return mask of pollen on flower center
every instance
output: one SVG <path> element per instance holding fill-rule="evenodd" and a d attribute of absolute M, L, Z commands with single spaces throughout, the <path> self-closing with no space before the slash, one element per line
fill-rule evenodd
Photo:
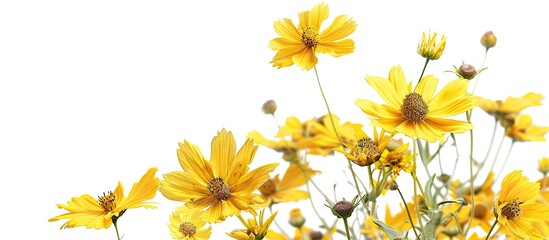
<path fill-rule="evenodd" d="M 227 200 L 230 196 L 230 187 L 225 183 L 223 179 L 219 177 L 215 177 L 210 180 L 208 185 L 208 189 L 210 192 L 216 199 L 221 200 Z"/>
<path fill-rule="evenodd" d="M 517 200 L 513 200 L 509 202 L 501 209 L 501 215 L 505 216 L 507 219 L 511 220 L 518 217 L 520 215 L 521 211 L 520 206 L 523 202 L 518 202 Z"/>
<path fill-rule="evenodd" d="M 113 211 L 116 207 L 115 198 L 117 197 L 110 191 L 109 190 L 108 194 L 103 193 L 103 196 L 98 196 L 98 200 L 97 201 L 102 208 L 107 212 Z"/>
<path fill-rule="evenodd" d="M 312 48 L 316 47 L 318 43 L 318 32 L 315 28 L 311 27 L 307 27 L 302 33 L 302 41 L 307 47 Z"/>
<path fill-rule="evenodd" d="M 362 138 L 360 139 L 359 139 L 355 148 L 353 152 L 352 151 L 353 156 L 360 159 L 361 156 L 365 157 L 366 163 L 365 161 L 364 165 L 369 165 L 373 163 L 378 160 L 379 155 L 378 151 L 378 147 L 371 138 Z"/>
<path fill-rule="evenodd" d="M 263 185 L 259 187 L 259 191 L 260 191 L 262 195 L 269 196 L 273 195 L 277 190 L 276 191 L 276 186 L 273 179 L 268 179 Z"/>
<path fill-rule="evenodd" d="M 184 237 L 190 237 L 194 235 L 195 235 L 196 231 L 196 226 L 193 224 L 189 222 L 185 222 L 185 223 L 180 224 L 180 228 L 181 232 L 186 236 Z"/>
<path fill-rule="evenodd" d="M 400 152 L 389 152 L 386 158 L 386 161 L 392 165 L 397 165 L 402 161 L 402 157 L 404 155 Z"/>
<path fill-rule="evenodd" d="M 416 122 L 418 121 L 425 120 L 426 116 L 428 112 L 428 106 L 420 94 L 415 93 L 411 93 L 407 95 L 406 96 L 400 110 L 404 117 L 405 118 Z"/>

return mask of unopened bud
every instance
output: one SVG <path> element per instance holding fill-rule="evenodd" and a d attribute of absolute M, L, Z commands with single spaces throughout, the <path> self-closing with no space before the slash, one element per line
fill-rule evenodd
<path fill-rule="evenodd" d="M 442 175 L 437 176 L 437 178 L 440 182 L 445 183 L 447 183 L 450 179 L 450 175 L 449 175 L 445 173 L 440 174 Z"/>
<path fill-rule="evenodd" d="M 309 236 L 311 240 L 319 240 L 323 239 L 323 235 L 322 232 L 318 231 L 313 231 L 311 232 L 310 232 Z"/>
<path fill-rule="evenodd" d="M 486 31 L 482 36 L 480 40 L 481 44 L 487 49 L 491 48 L 495 46 L 497 42 L 497 39 L 495 35 L 492 31 Z"/>
<path fill-rule="evenodd" d="M 396 182 L 392 181 L 389 186 L 389 189 L 393 191 L 397 190 L 398 188 L 398 184 Z"/>
<path fill-rule="evenodd" d="M 463 77 L 462 78 L 470 80 L 471 79 L 477 74 L 477 72 L 474 66 L 470 64 L 463 64 L 459 67 L 458 72 L 459 76 Z"/>
<path fill-rule="evenodd" d="M 262 111 L 266 114 L 270 114 L 273 115 L 277 109 L 277 106 L 275 101 L 273 100 L 269 100 L 265 102 L 262 107 Z"/>
<path fill-rule="evenodd" d="M 291 210 L 289 216 L 290 214 L 289 224 L 294 227 L 297 228 L 299 228 L 303 226 L 306 220 L 304 216 L 301 213 L 300 209 L 298 208 Z"/>
<path fill-rule="evenodd" d="M 346 200 L 342 200 L 336 203 L 335 203 L 332 209 L 333 214 L 340 218 L 346 218 L 350 217 L 354 209 L 353 203 L 350 202 Z"/>

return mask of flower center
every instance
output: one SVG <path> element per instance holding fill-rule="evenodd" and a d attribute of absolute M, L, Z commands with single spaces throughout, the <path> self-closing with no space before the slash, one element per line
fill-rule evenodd
<path fill-rule="evenodd" d="M 189 237 L 193 236 L 196 232 L 196 226 L 193 224 L 189 222 L 185 222 L 185 223 L 180 224 L 180 228 L 181 232 L 186 236 L 184 237 Z"/>
<path fill-rule="evenodd" d="M 210 192 L 216 199 L 221 200 L 227 200 L 230 196 L 230 187 L 219 177 L 215 177 L 209 181 L 208 188 Z"/>
<path fill-rule="evenodd" d="M 318 42 L 318 32 L 315 28 L 311 27 L 307 27 L 302 33 L 302 42 L 309 48 L 313 48 L 317 46 Z"/>
<path fill-rule="evenodd" d="M 407 95 L 406 96 L 400 109 L 405 119 L 410 120 L 417 122 L 418 121 L 425 120 L 425 118 L 428 112 L 428 106 L 420 94 L 415 93 L 411 93 Z"/>
<path fill-rule="evenodd" d="M 379 155 L 378 151 L 378 147 L 371 138 L 361 138 L 363 139 L 359 139 L 352 154 L 352 155 L 358 159 L 365 159 L 366 161 L 362 163 L 356 163 L 362 166 L 369 165 L 373 163 L 378 160 Z"/>
<path fill-rule="evenodd" d="M 507 219 L 511 220 L 518 217 L 519 216 L 521 211 L 520 206 L 523 202 L 519 202 L 516 200 L 512 200 L 512 201 L 507 203 L 502 209 L 501 211 L 501 215 L 505 216 Z"/>
<path fill-rule="evenodd" d="M 117 197 L 110 191 L 109 190 L 108 194 L 103 193 L 103 196 L 98 196 L 98 200 L 97 201 L 102 208 L 107 212 L 109 212 L 113 211 L 116 207 L 115 198 Z"/>
<path fill-rule="evenodd" d="M 393 166 L 397 165 L 401 162 L 402 158 L 402 153 L 400 152 L 389 152 L 385 160 Z"/>
<path fill-rule="evenodd" d="M 478 204 L 474 206 L 476 207 L 475 208 L 474 217 L 478 219 L 484 219 L 485 215 L 488 213 L 488 209 L 483 205 L 482 204 Z"/>
<path fill-rule="evenodd" d="M 273 179 L 269 179 L 261 186 L 260 186 L 259 190 L 262 195 L 266 196 L 270 196 L 277 192 L 276 187 L 276 186 Z"/>

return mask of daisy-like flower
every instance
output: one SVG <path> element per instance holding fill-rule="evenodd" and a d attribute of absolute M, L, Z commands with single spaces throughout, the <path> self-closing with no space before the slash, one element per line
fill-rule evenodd
<path fill-rule="evenodd" d="M 241 215 L 237 215 L 242 224 L 244 225 L 245 229 L 241 229 L 233 231 L 226 234 L 234 239 L 243 240 L 260 240 L 264 239 L 267 234 L 270 225 L 273 221 L 277 214 L 275 211 L 268 219 L 264 221 L 264 209 L 259 212 L 259 220 L 256 212 L 252 212 L 254 218 L 249 218 L 247 222 Z"/>
<path fill-rule="evenodd" d="M 408 173 L 411 173 L 413 169 L 413 156 L 410 152 L 408 148 L 410 143 L 407 143 L 403 145 L 392 151 L 385 149 L 381 155 L 380 160 L 376 162 L 376 166 L 379 170 L 382 167 L 388 167 L 392 172 L 394 177 L 398 176 L 401 170 Z"/>
<path fill-rule="evenodd" d="M 474 97 L 467 93 L 468 80 L 464 79 L 456 79 L 448 83 L 438 94 L 434 95 L 435 90 L 439 80 L 432 75 L 424 76 L 412 92 L 412 84 L 407 82 L 403 72 L 399 66 L 391 68 L 388 80 L 384 78 L 371 76 L 366 77 L 368 84 L 374 88 L 388 105 L 384 104 L 377 104 L 365 99 L 359 99 L 354 102 L 361 110 L 374 118 L 371 121 L 373 125 L 378 126 L 389 132 L 399 132 L 413 138 L 419 138 L 431 142 L 438 140 L 441 142 L 445 141 L 444 134 L 449 133 L 460 133 L 473 128 L 472 124 L 462 121 L 455 120 L 446 118 L 462 113 L 471 109 L 474 105 L 475 101 Z"/>
<path fill-rule="evenodd" d="M 268 180 L 259 188 L 261 195 L 265 201 L 263 205 L 267 207 L 273 204 L 278 203 L 296 201 L 306 199 L 310 196 L 307 191 L 296 189 L 306 184 L 309 179 L 310 179 L 319 172 L 310 168 L 309 166 L 299 163 L 290 163 L 281 180 L 278 174 L 275 177 Z M 306 174 L 307 178 L 303 175 Z"/>
<path fill-rule="evenodd" d="M 539 193 L 540 187 L 539 183 L 531 182 L 524 176 L 520 170 L 515 170 L 507 175 L 502 181 L 500 190 L 497 194 L 495 202 L 494 211 L 500 224 L 508 230 L 512 234 L 518 238 L 523 239 L 542 239 L 543 237 L 538 230 L 533 227 L 531 223 L 538 221 L 543 221 L 549 218 L 549 207 L 537 201 L 540 197 Z"/>
<path fill-rule="evenodd" d="M 322 31 L 320 31 L 322 22 L 327 19 L 329 14 L 329 10 L 326 4 L 322 3 L 315 6 L 310 11 L 304 11 L 299 13 L 299 24 L 296 28 L 291 19 L 286 18 L 276 21 L 274 25 L 275 31 L 281 36 L 271 40 L 269 47 L 277 52 L 272 61 L 273 67 L 281 68 L 296 64 L 303 69 L 309 70 L 315 66 L 318 61 L 315 53 L 325 53 L 337 57 L 354 52 L 354 41 L 350 39 L 343 39 L 355 31 L 357 26 L 355 22 L 346 15 L 341 15 L 335 18 L 332 24 Z"/>
<path fill-rule="evenodd" d="M 249 138 L 237 153 L 236 144 L 232 133 L 224 129 L 212 140 L 211 149 L 211 161 L 206 160 L 197 146 L 185 140 L 184 143 L 180 143 L 177 152 L 179 162 L 183 170 L 164 174 L 164 180 L 161 181 L 160 191 L 167 199 L 184 202 L 190 208 L 197 210 L 205 210 L 203 216 L 208 223 L 223 221 L 226 217 L 237 214 L 241 211 L 251 211 L 259 207 L 263 201 L 262 197 L 254 193 L 269 177 L 268 173 L 273 171 L 278 164 L 274 163 L 262 166 L 250 171 L 248 166 L 252 161 L 257 148 Z"/>
<path fill-rule="evenodd" d="M 379 160 L 380 157 L 390 139 L 391 139 L 392 135 L 387 135 L 383 129 L 379 135 L 375 127 L 373 128 L 374 134 L 374 139 L 370 138 L 361 128 L 360 126 L 355 126 L 355 134 L 354 136 L 356 140 L 350 141 L 355 143 L 354 145 L 344 142 L 345 149 L 341 147 L 334 149 L 337 151 L 344 154 L 347 159 L 360 166 L 366 166 L 370 165 Z M 345 150 L 348 149 L 349 151 Z"/>
<path fill-rule="evenodd" d="M 523 142 L 538 141 L 545 141 L 544 135 L 549 131 L 549 127 L 545 126 L 537 126 L 532 123 L 533 121 L 531 116 L 524 114 L 519 116 L 517 120 L 513 120 L 514 124 L 506 129 L 505 135 L 509 137 L 515 141 Z"/>
<path fill-rule="evenodd" d="M 145 201 L 154 198 L 158 189 L 160 180 L 155 175 L 157 168 L 153 167 L 146 172 L 137 183 L 134 183 L 128 196 L 124 196 L 124 186 L 118 181 L 118 185 L 113 192 L 109 191 L 106 195 L 105 193 L 97 198 L 92 197 L 91 195 L 85 194 L 78 197 L 74 197 L 66 204 L 58 204 L 59 209 L 64 209 L 69 212 L 49 219 L 49 222 L 65 219 L 69 219 L 60 228 L 71 228 L 81 226 L 98 229 L 104 228 L 107 229 L 114 223 L 116 229 L 116 221 L 125 213 L 127 209 L 143 207 L 146 208 L 157 208 L 153 204 Z"/>
<path fill-rule="evenodd" d="M 493 100 L 487 99 L 477 96 L 477 101 L 476 106 L 481 108 L 487 113 L 495 118 L 500 119 L 505 116 L 510 114 L 517 115 L 526 108 L 533 106 L 539 106 L 543 104 L 541 102 L 544 98 L 542 94 L 530 92 L 520 97 L 508 97 L 505 101 L 499 100 Z"/>
<path fill-rule="evenodd" d="M 173 239 L 182 240 L 207 240 L 211 236 L 212 230 L 211 226 L 206 227 L 206 221 L 201 218 L 203 211 L 201 210 L 194 210 L 189 208 L 185 206 L 181 206 L 176 209 L 170 216 L 168 227 L 169 227 L 171 235 Z"/>
<path fill-rule="evenodd" d="M 310 131 L 313 136 L 313 140 L 310 144 L 313 149 L 331 149 L 341 146 L 340 139 L 343 143 L 347 143 L 352 145 L 356 144 L 355 133 L 355 128 L 361 128 L 363 124 L 348 122 L 341 123 L 339 117 L 334 114 L 332 116 L 334 124 L 332 125 L 331 117 L 327 114 L 319 118 L 309 121 L 311 124 Z"/>
<path fill-rule="evenodd" d="M 420 44 L 418 45 L 417 52 L 423 57 L 429 60 L 435 60 L 439 59 L 443 52 L 445 48 L 446 44 L 446 36 L 442 35 L 442 36 L 439 43 L 437 45 L 437 34 L 435 31 L 432 35 L 429 31 L 429 35 L 426 35 L 425 32 L 422 34 L 422 38 Z"/>

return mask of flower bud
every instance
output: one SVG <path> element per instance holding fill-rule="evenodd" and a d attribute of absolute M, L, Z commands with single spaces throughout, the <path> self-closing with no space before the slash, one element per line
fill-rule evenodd
<path fill-rule="evenodd" d="M 544 157 L 538 161 L 538 169 L 543 175 L 547 175 L 547 174 L 549 171 L 549 157 Z M 542 188 L 544 187 L 543 185 Z"/>
<path fill-rule="evenodd" d="M 459 68 L 457 72 L 462 78 L 470 80 L 471 79 L 477 74 L 477 72 L 474 66 L 470 64 L 462 64 Z"/>
<path fill-rule="evenodd" d="M 350 217 L 354 209 L 353 203 L 350 202 L 346 200 L 341 200 L 333 205 L 332 210 L 333 214 L 340 218 L 346 218 Z"/>
<path fill-rule="evenodd" d="M 392 181 L 389 186 L 389 189 L 393 191 L 397 190 L 398 188 L 398 184 L 394 181 Z"/>
<path fill-rule="evenodd" d="M 497 39 L 495 35 L 492 31 L 486 31 L 482 36 L 480 40 L 481 44 L 487 49 L 491 48 L 495 46 L 497 42 Z"/>
<path fill-rule="evenodd" d="M 303 226 L 306 220 L 304 216 L 302 215 L 300 209 L 298 208 L 296 208 L 291 210 L 289 216 L 290 214 L 289 224 L 294 227 L 297 228 L 299 228 Z"/>
<path fill-rule="evenodd" d="M 322 232 L 318 231 L 313 231 L 309 233 L 309 236 L 311 240 L 321 240 L 323 239 L 323 235 Z"/>
<path fill-rule="evenodd" d="M 440 174 L 442 175 L 437 176 L 437 178 L 440 182 L 445 183 L 447 183 L 450 179 L 450 175 L 449 175 L 445 173 Z"/>
<path fill-rule="evenodd" d="M 266 114 L 270 114 L 273 115 L 277 109 L 277 106 L 275 101 L 273 100 L 269 100 L 265 102 L 262 107 L 262 111 Z"/>

